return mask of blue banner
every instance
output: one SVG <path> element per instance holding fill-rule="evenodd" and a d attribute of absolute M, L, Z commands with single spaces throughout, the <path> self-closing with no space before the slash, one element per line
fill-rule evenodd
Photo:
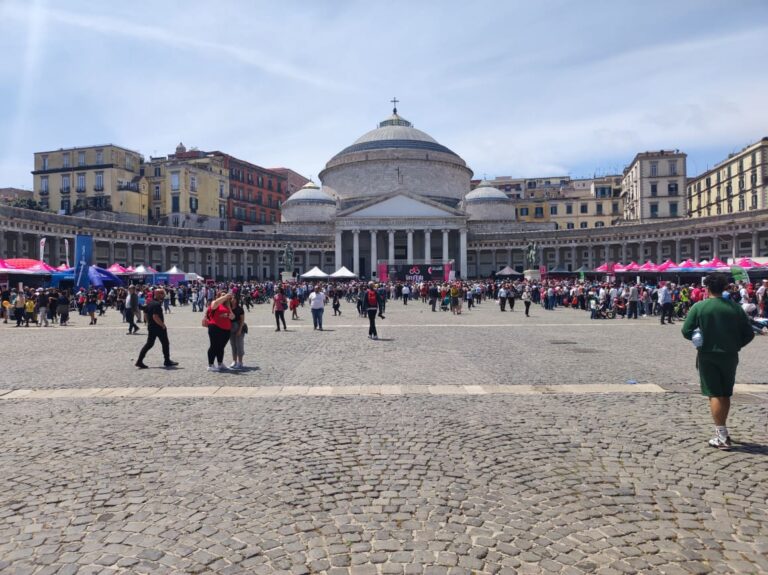
<path fill-rule="evenodd" d="M 90 235 L 76 235 L 75 242 L 75 254 L 74 283 L 76 289 L 81 287 L 86 288 L 90 286 L 90 281 L 88 272 L 93 260 L 93 237 Z"/>

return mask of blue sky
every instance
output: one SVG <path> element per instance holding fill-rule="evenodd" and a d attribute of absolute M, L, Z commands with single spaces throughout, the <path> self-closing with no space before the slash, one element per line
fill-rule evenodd
<path fill-rule="evenodd" d="M 402 1 L 282 0 L 278 2 L 163 0 L 133 2 L 0 0 L 0 186 L 30 187 L 33 152 L 112 142 L 153 156 L 171 153 L 179 141 L 206 150 L 219 149 L 266 167 L 286 166 L 315 179 L 327 160 L 389 114 L 391 97 L 398 96 L 400 114 L 463 157 L 478 176 L 541 176 L 567 174 L 577 177 L 620 171 L 641 150 L 679 148 L 689 154 L 688 174 L 696 175 L 734 151 L 768 135 L 767 78 L 764 59 L 768 46 L 768 1 L 656 0 Z"/>

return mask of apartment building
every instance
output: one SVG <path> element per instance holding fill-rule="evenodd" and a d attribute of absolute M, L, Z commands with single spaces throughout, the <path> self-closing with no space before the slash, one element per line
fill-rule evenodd
<path fill-rule="evenodd" d="M 687 155 L 677 150 L 672 151 L 661 150 L 638 153 L 631 163 L 624 171 L 622 182 L 622 196 L 624 200 L 624 220 L 630 222 L 642 222 L 655 219 L 682 217 L 686 215 L 686 204 L 682 191 L 686 189 L 686 163 Z"/>

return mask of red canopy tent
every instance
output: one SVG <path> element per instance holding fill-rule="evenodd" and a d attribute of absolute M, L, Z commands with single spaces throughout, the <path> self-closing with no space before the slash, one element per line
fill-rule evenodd
<path fill-rule="evenodd" d="M 697 269 L 701 266 L 695 262 L 690 259 L 688 259 L 678 265 L 678 268 L 683 269 Z"/>
<path fill-rule="evenodd" d="M 607 262 L 603 264 L 595 269 L 596 272 L 608 272 L 609 265 Z"/>
<path fill-rule="evenodd" d="M 662 272 L 666 271 L 671 268 L 674 268 L 679 267 L 677 264 L 670 259 L 667 259 L 666 261 L 661 264 L 660 263 L 657 267 L 657 271 Z"/>
<path fill-rule="evenodd" d="M 57 269 L 42 261 L 25 258 L 13 258 L 11 259 L 5 260 L 6 264 L 17 270 L 25 271 L 29 273 L 51 273 L 57 271 Z"/>
<path fill-rule="evenodd" d="M 646 272 L 654 272 L 658 271 L 658 266 L 654 263 L 650 261 L 648 261 L 643 264 L 639 267 L 637 271 Z"/>
<path fill-rule="evenodd" d="M 123 274 L 129 271 L 118 263 L 113 263 L 112 265 L 107 268 L 107 271 L 114 274 Z"/>
<path fill-rule="evenodd" d="M 633 261 L 631 262 L 625 266 L 624 271 L 629 272 L 633 271 L 637 271 L 640 269 L 640 265 L 637 262 Z"/>
<path fill-rule="evenodd" d="M 16 269 L 11 265 L 6 262 L 6 260 L 0 259 L 0 271 L 15 271 Z"/>

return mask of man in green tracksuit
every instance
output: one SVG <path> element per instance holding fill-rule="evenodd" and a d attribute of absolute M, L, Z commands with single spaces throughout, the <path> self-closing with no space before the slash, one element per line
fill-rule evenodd
<path fill-rule="evenodd" d="M 715 437 L 709 441 L 709 445 L 724 450 L 731 449 L 731 442 L 726 425 L 738 362 L 738 352 L 755 337 L 747 317 L 741 307 L 729 299 L 721 297 L 728 284 L 728 277 L 722 274 L 710 274 L 705 278 L 704 283 L 708 291 L 708 298 L 697 303 L 691 308 L 682 328 L 682 334 L 687 339 L 692 339 L 695 329 L 699 327 L 703 336 L 703 343 L 699 349 L 697 361 L 702 395 L 709 396 L 710 408 L 715 425 Z"/>

